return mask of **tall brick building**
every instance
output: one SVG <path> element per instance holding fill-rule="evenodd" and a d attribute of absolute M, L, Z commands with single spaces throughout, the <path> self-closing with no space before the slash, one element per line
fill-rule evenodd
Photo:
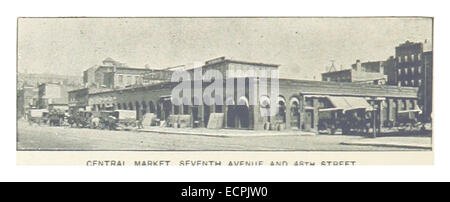
<path fill-rule="evenodd" d="M 426 119 L 430 117 L 432 110 L 432 88 L 433 68 L 431 43 L 427 41 L 423 42 L 414 42 L 406 41 L 395 48 L 395 74 L 397 85 L 400 86 L 419 87 L 419 106 L 422 108 L 423 114 Z"/>

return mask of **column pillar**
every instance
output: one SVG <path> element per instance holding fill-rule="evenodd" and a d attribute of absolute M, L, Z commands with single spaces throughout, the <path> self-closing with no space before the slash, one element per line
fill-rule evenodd
<path fill-rule="evenodd" d="M 291 130 L 291 107 L 288 99 L 285 104 L 285 118 L 286 116 L 285 125 L 285 130 Z"/>
<path fill-rule="evenodd" d="M 313 98 L 313 121 L 314 119 L 313 124 L 314 122 L 313 127 L 312 125 L 314 131 L 318 132 L 319 113 L 318 111 L 319 107 L 319 102 L 318 98 Z"/>

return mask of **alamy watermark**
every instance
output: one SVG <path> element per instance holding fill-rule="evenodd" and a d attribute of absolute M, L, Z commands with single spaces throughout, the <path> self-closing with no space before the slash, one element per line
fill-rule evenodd
<path fill-rule="evenodd" d="M 224 76 L 221 71 L 212 69 L 203 72 L 201 68 L 197 68 L 192 71 L 179 70 L 172 73 L 171 82 L 180 82 L 171 92 L 172 104 L 177 105 L 206 105 L 210 106 L 215 105 L 221 106 L 225 105 L 230 106 L 240 105 L 251 106 L 258 106 L 263 110 L 260 110 L 262 116 L 269 116 L 277 114 L 279 110 L 279 74 L 278 70 L 226 70 Z M 209 84 L 204 88 L 205 83 Z"/>

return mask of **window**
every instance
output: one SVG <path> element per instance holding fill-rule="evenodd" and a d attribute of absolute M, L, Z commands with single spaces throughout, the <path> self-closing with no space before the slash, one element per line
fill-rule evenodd
<path fill-rule="evenodd" d="M 411 74 L 414 74 L 415 70 L 415 67 L 411 67 Z"/>
<path fill-rule="evenodd" d="M 401 75 L 401 69 L 398 69 L 398 75 Z"/>
<path fill-rule="evenodd" d="M 180 106 L 178 105 L 173 105 L 174 107 L 174 115 L 178 115 L 180 112 Z"/>
<path fill-rule="evenodd" d="M 418 60 L 421 60 L 422 58 L 422 54 L 420 52 L 418 55 Z"/>
<path fill-rule="evenodd" d="M 412 110 L 416 108 L 416 107 L 415 104 L 416 106 L 415 101 L 411 100 L 410 100 L 411 105 L 410 106 L 411 111 Z"/>
<path fill-rule="evenodd" d="M 421 73 L 422 67 L 420 66 L 419 65 L 417 70 L 420 75 Z"/>
<path fill-rule="evenodd" d="M 415 86 L 415 81 L 413 80 L 411 80 L 411 85 L 414 86 Z"/>
<path fill-rule="evenodd" d="M 399 55 L 398 59 L 398 63 L 401 63 L 401 57 Z"/>
<path fill-rule="evenodd" d="M 401 104 L 402 104 L 401 108 L 402 110 L 406 110 L 406 104 L 407 106 L 406 100 L 402 100 Z"/>
<path fill-rule="evenodd" d="M 123 84 L 123 75 L 119 75 L 118 78 L 118 80 L 119 84 Z"/>
<path fill-rule="evenodd" d="M 398 81 L 398 86 L 401 86 L 401 81 Z"/>
<path fill-rule="evenodd" d="M 405 86 L 408 86 L 409 82 L 407 81 L 405 81 Z"/>
<path fill-rule="evenodd" d="M 408 68 L 405 68 L 405 74 L 408 74 Z"/>
<path fill-rule="evenodd" d="M 404 56 L 404 62 L 407 62 L 408 60 L 408 56 Z"/>
<path fill-rule="evenodd" d="M 132 80 L 131 76 L 127 76 L 127 85 L 130 85 L 131 83 L 131 78 Z"/>
<path fill-rule="evenodd" d="M 414 61 L 415 57 L 413 53 L 411 56 L 411 61 Z"/>
<path fill-rule="evenodd" d="M 422 84 L 422 80 L 420 78 L 418 81 L 418 86 L 421 86 Z"/>

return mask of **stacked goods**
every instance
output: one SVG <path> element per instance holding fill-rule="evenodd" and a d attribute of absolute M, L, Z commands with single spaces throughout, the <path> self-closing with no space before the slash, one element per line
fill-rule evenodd
<path fill-rule="evenodd" d="M 143 126 L 150 126 L 154 125 L 156 118 L 156 114 L 152 113 L 146 113 L 143 118 L 142 122 Z"/>
<path fill-rule="evenodd" d="M 211 113 L 209 119 L 209 120 L 207 124 L 207 128 L 210 129 L 219 129 L 223 128 L 224 118 L 224 113 Z"/>

